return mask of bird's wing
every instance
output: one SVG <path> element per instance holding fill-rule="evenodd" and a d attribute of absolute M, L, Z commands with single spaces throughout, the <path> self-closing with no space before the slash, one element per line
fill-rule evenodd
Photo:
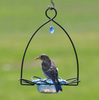
<path fill-rule="evenodd" d="M 55 81 L 56 80 L 57 82 L 58 76 L 58 72 L 56 68 L 50 68 L 49 70 L 44 72 L 49 78 Z"/>
<path fill-rule="evenodd" d="M 51 59 L 51 66 L 52 68 L 56 68 L 55 64 Z"/>

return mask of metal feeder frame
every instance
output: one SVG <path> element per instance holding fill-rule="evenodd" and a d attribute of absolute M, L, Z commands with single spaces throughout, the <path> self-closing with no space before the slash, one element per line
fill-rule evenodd
<path fill-rule="evenodd" d="M 54 7 L 54 4 L 51 0 L 51 2 L 53 5 L 53 7 L 49 7 L 46 9 L 45 14 L 46 16 L 49 20 L 43 24 L 34 32 L 29 41 L 25 49 L 22 60 L 21 67 L 21 71 L 20 80 L 19 78 L 20 82 L 21 85 L 26 85 L 31 86 L 32 84 L 32 86 L 36 84 L 35 82 L 25 79 L 22 78 L 23 72 L 23 66 L 26 53 L 28 48 L 31 41 L 35 35 L 43 26 L 52 21 L 53 22 L 57 25 L 65 32 L 71 43 L 75 54 L 77 66 L 77 76 L 73 78 L 66 79 L 66 81 L 71 81 L 66 83 L 65 81 L 64 84 L 61 85 L 65 85 L 66 87 L 66 85 L 71 86 L 77 86 L 78 85 L 80 81 L 79 80 L 79 65 L 78 58 L 77 54 L 76 49 L 73 42 L 71 38 L 64 28 L 59 24 L 55 21 L 54 20 L 54 19 L 57 15 L 57 11 Z M 53 10 L 55 13 L 54 17 L 52 17 L 52 18 L 48 16 L 47 12 L 49 11 L 47 10 Z M 42 79 L 40 77 L 34 76 L 32 77 L 35 78 Z M 46 82 L 47 83 L 43 85 L 50 85 L 50 84 Z"/>

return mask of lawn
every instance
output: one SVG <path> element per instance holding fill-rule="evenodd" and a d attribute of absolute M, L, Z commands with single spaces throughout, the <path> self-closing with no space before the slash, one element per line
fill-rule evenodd
<path fill-rule="evenodd" d="M 11 0 L 2 0 L 0 3 L 0 81 L 0 100 L 37 100 L 41 99 L 53 100 L 55 99 L 60 100 L 60 99 L 65 100 L 65 99 L 72 100 L 99 100 L 98 92 L 99 84 L 98 86 L 99 80 L 98 76 L 99 72 L 98 73 L 99 60 L 99 10 L 98 12 L 99 6 L 99 0 L 85 0 L 81 1 L 77 0 L 71 1 L 73 0 L 53 0 L 58 13 L 57 17 L 54 20 L 64 27 L 69 34 L 73 41 L 76 48 L 79 60 L 80 72 L 80 79 L 81 81 L 77 87 L 63 86 L 63 92 L 56 94 L 43 94 L 38 92 L 36 86 L 21 86 L 18 80 L 20 77 L 20 72 L 22 57 L 26 46 L 29 40 L 32 35 L 36 30 L 36 29 L 49 19 L 45 15 L 45 10 L 47 9 L 48 5 L 52 6 L 51 2 L 45 0 L 41 1 L 35 0 L 37 1 L 31 0 L 19 0 L 15 1 Z M 43 53 L 48 54 L 55 63 L 59 70 L 59 76 L 65 79 L 77 76 L 76 75 L 76 62 L 74 52 L 71 43 L 66 35 L 57 25 L 52 22 L 46 25 L 37 32 L 30 44 L 25 57 L 23 78 L 31 80 L 31 77 L 34 75 L 44 78 L 40 65 L 41 61 L 39 60 L 36 61 L 33 59 Z M 52 24 L 55 30 L 53 34 L 49 34 L 49 28 Z M 49 11 L 49 17 L 54 15 L 53 11 Z"/>

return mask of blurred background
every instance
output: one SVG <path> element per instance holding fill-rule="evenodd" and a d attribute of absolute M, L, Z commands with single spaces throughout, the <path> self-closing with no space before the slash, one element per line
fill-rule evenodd
<path fill-rule="evenodd" d="M 69 34 L 73 41 L 75 45 L 77 52 L 79 60 L 80 70 L 80 78 L 81 82 L 80 82 L 79 86 L 75 87 L 71 86 L 63 86 L 63 92 L 56 94 L 42 94 L 38 92 L 36 86 L 21 86 L 18 80 L 20 77 L 20 72 L 22 57 L 26 46 L 30 38 L 37 28 L 49 19 L 45 15 L 45 11 L 49 5 L 52 6 L 50 0 L 0 0 L 0 100 L 39 100 L 54 100 L 54 99 L 58 100 L 62 99 L 63 100 L 67 99 L 68 100 L 98 100 L 99 98 L 99 61 L 99 0 L 53 0 L 58 13 L 57 17 L 54 20 L 64 27 Z M 31 80 L 31 77 L 35 75 L 44 78 L 42 71 L 40 66 L 41 62 L 40 60 L 34 61 L 34 58 L 38 56 L 43 53 L 48 54 L 55 63 L 59 70 L 59 77 L 65 79 L 73 77 L 76 77 L 76 62 L 74 52 L 70 42 L 65 33 L 55 24 L 50 22 L 38 31 L 38 32 L 34 37 L 30 44 L 26 54 L 24 65 L 24 69 L 23 78 Z M 55 30 L 53 34 L 50 34 L 49 29 L 52 24 Z M 49 11 L 49 16 L 54 16 L 54 11 Z"/>

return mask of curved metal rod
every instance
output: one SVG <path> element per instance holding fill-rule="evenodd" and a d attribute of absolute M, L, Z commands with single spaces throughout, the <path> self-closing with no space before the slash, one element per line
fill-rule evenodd
<path fill-rule="evenodd" d="M 39 29 L 40 31 L 40 27 L 41 28 L 46 24 L 52 20 L 50 18 L 50 20 L 46 22 L 37 29 L 31 37 L 27 45 L 23 55 L 21 66 L 21 77 L 20 75 L 21 79 L 22 79 L 23 67 L 24 59 L 28 48 L 31 41 L 35 35 L 38 31 Z M 20 81 L 21 86 L 22 85 L 26 85 L 27 84 L 22 84 L 22 80 L 21 80 Z"/>
<path fill-rule="evenodd" d="M 56 24 L 65 32 L 69 39 L 73 47 L 76 58 L 77 66 L 77 86 L 79 83 L 79 63 L 77 54 L 76 49 L 73 42 L 71 38 L 64 28 L 59 24 L 55 21 L 53 19 L 52 21 Z"/>
<path fill-rule="evenodd" d="M 53 1 L 51 0 L 51 2 L 53 6 L 54 9 L 55 5 Z"/>

